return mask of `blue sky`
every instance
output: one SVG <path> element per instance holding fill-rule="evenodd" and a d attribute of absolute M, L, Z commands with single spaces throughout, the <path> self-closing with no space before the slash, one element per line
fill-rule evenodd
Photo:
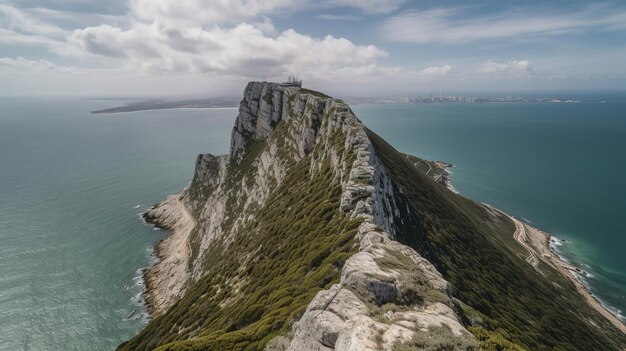
<path fill-rule="evenodd" d="M 301 76 L 309 87 L 343 95 L 388 96 L 413 95 L 431 91 L 491 91 L 542 90 L 549 91 L 626 89 L 626 5 L 621 1 L 509 1 L 307 0 L 0 0 L 0 95 L 143 95 L 228 94 L 238 92 L 246 81 L 259 79 L 280 80 L 291 74 Z"/>

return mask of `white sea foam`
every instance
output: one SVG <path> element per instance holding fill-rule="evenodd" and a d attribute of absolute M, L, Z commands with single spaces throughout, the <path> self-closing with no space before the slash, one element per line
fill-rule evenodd
<path fill-rule="evenodd" d="M 550 238 L 550 245 L 556 247 L 562 246 L 564 241 L 556 237 L 552 236 Z"/>
<path fill-rule="evenodd" d="M 131 279 L 132 283 L 126 284 L 124 287 L 125 290 L 130 290 L 134 293 L 131 299 L 132 302 L 136 307 L 131 311 L 127 315 L 123 320 L 126 321 L 137 320 L 141 319 L 146 324 L 150 319 L 145 299 L 146 284 L 144 277 L 144 273 L 147 268 L 153 266 L 158 261 L 158 257 L 156 255 L 154 246 L 150 246 L 146 248 L 145 258 L 146 257 L 148 261 L 147 267 L 138 268 L 135 272 L 134 276 Z M 144 220 L 141 212 L 138 215 L 145 225 L 152 225 Z M 153 230 L 161 230 L 154 226 Z"/>
<path fill-rule="evenodd" d="M 151 225 L 151 224 L 147 222 L 143 216 L 144 213 L 137 213 L 137 215 L 140 219 L 144 225 Z"/>

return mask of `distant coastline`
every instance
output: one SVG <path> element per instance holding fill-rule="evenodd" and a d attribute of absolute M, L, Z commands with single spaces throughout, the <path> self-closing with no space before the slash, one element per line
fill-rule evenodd
<path fill-rule="evenodd" d="M 92 114 L 108 114 L 140 111 L 149 110 L 174 109 L 187 108 L 233 108 L 239 106 L 240 98 L 230 97 L 214 97 L 216 98 L 194 99 L 176 101 L 154 100 L 148 100 L 130 103 L 126 105 L 99 110 L 91 111 Z"/>
<path fill-rule="evenodd" d="M 352 105 L 365 104 L 453 104 L 462 103 L 466 104 L 481 103 L 607 103 L 603 100 L 580 100 L 569 98 L 552 97 L 532 98 L 514 97 L 510 96 L 506 97 L 498 97 L 484 96 L 480 97 L 468 96 L 449 96 L 440 94 L 436 96 L 431 95 L 427 96 L 409 97 L 374 98 L 352 97 L 348 97 L 342 98 L 345 102 Z M 92 114 L 107 114 L 131 112 L 150 110 L 191 108 L 234 108 L 239 106 L 240 101 L 240 97 L 215 97 L 199 99 L 173 100 L 152 99 L 132 102 L 125 105 L 98 110 L 91 111 Z"/>
<path fill-rule="evenodd" d="M 503 97 L 491 96 L 474 96 L 456 95 L 452 96 L 440 94 L 435 96 L 431 94 L 427 96 L 407 97 L 373 98 L 363 98 L 355 97 L 343 98 L 348 104 L 463 104 L 486 103 L 577 103 L 605 103 L 608 101 L 602 100 L 581 100 L 572 98 L 550 97 L 529 98 L 510 96 Z"/>

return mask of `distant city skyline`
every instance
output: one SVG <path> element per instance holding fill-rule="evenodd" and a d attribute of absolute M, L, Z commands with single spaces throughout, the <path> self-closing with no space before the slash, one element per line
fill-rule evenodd
<path fill-rule="evenodd" d="M 186 0 L 114 0 L 105 2 L 92 0 L 0 0 L 0 95 L 46 95 L 133 96 L 203 94 L 210 96 L 238 93 L 247 80 L 282 80 L 293 75 L 302 78 L 306 87 L 338 95 L 369 96 L 406 96 L 425 91 L 626 90 L 626 4 L 619 1 L 590 2 L 577 0 L 468 2 L 456 0 L 426 1 L 390 0 L 222 0 L 218 1 Z"/>

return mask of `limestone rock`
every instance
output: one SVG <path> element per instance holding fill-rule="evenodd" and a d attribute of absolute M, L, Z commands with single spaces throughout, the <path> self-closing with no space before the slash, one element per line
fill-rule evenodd
<path fill-rule="evenodd" d="M 201 278 L 204 272 L 202 268 L 203 256 L 209 246 L 218 240 L 226 249 L 239 228 L 256 215 L 255 209 L 263 205 L 288 172 L 288 165 L 309 156 L 323 158 L 327 164 L 312 158 L 310 173 L 315 173 L 330 163 L 333 176 L 341 185 L 341 210 L 345 215 L 363 220 L 356 236 L 360 251 L 345 261 L 339 283 L 317 294 L 287 337 L 274 338 L 267 344 L 266 351 L 392 350 L 395 345 L 411 339 L 416 332 L 445 325 L 456 335 L 467 337 L 468 333 L 462 326 L 450 306 L 449 285 L 429 262 L 412 249 L 394 241 L 406 204 L 377 155 L 363 125 L 344 102 L 295 87 L 268 82 L 251 82 L 246 87 L 233 130 L 229 154 L 223 156 L 199 155 L 194 180 L 180 196 L 171 198 L 149 211 L 146 217 L 159 226 L 172 230 L 172 234 L 162 246 L 162 262 L 153 268 L 157 286 L 171 288 L 170 292 L 156 288 L 155 299 L 163 308 L 168 307 L 192 282 Z M 192 255 L 188 247 L 190 240 L 197 246 Z M 247 173 L 238 173 L 245 166 Z M 195 235 L 188 237 L 193 228 Z"/>

